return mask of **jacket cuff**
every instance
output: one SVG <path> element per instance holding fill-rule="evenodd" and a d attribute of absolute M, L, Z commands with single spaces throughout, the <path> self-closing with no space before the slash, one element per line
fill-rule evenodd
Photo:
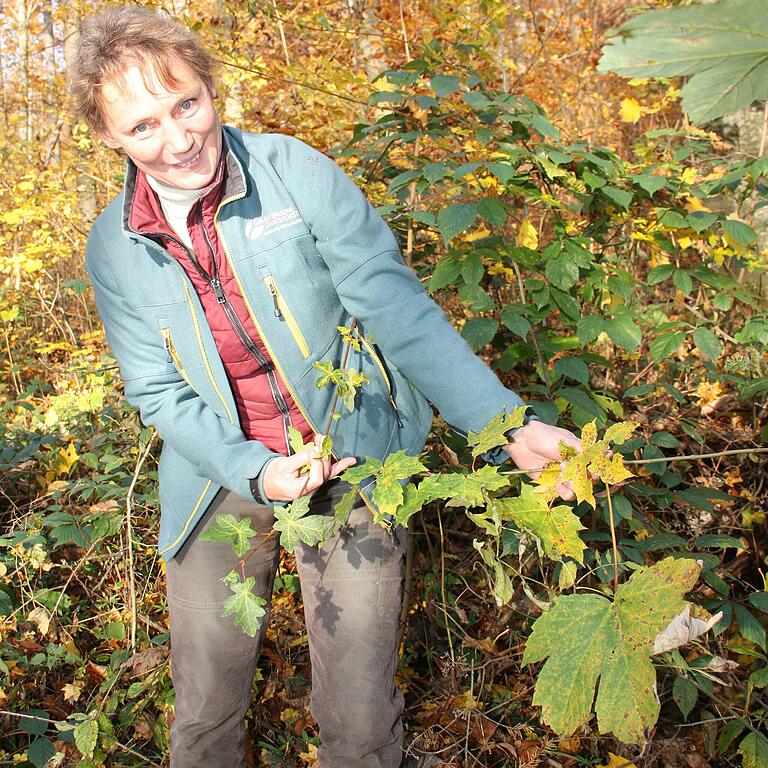
<path fill-rule="evenodd" d="M 267 460 L 262 467 L 258 475 L 249 480 L 251 494 L 253 498 L 257 503 L 268 506 L 273 506 L 284 502 L 270 500 L 265 491 L 263 485 L 263 480 L 266 468 L 277 456 Z"/>
<path fill-rule="evenodd" d="M 503 446 L 499 446 L 481 455 L 480 458 L 487 463 L 495 465 L 500 465 L 509 459 L 508 454 L 503 450 Z M 539 417 L 535 414 L 530 406 L 526 406 L 526 412 L 524 416 L 523 424 L 519 427 L 515 427 L 504 433 L 509 441 L 519 429 L 532 421 L 540 421 Z"/>

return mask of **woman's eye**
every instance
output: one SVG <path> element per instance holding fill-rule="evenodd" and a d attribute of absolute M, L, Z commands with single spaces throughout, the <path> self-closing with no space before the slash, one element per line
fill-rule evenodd
<path fill-rule="evenodd" d="M 192 104 L 192 100 L 191 99 L 187 99 L 182 102 L 181 101 L 180 108 L 183 110 L 187 110 L 191 108 Z"/>
<path fill-rule="evenodd" d="M 145 123 L 141 123 L 134 128 L 134 133 L 138 134 L 145 133 L 148 129 L 148 125 Z"/>

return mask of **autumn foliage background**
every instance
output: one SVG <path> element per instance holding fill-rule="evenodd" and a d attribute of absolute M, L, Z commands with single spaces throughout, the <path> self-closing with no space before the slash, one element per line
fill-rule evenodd
<path fill-rule="evenodd" d="M 712 632 L 657 664 L 661 717 L 643 745 L 628 747 L 592 724 L 567 737 L 553 734 L 532 702 L 536 670 L 520 663 L 532 622 L 577 579 L 576 565 L 537 555 L 537 544 L 514 530 L 500 536 L 497 553 L 512 570 L 511 593 L 500 593 L 493 562 L 472 546 L 485 529 L 456 506 L 430 503 L 413 519 L 399 684 L 405 693 L 412 753 L 448 766 L 562 765 L 765 765 L 736 753 L 737 722 L 765 728 L 766 517 L 764 456 L 759 452 L 667 463 L 661 458 L 761 448 L 767 444 L 768 334 L 761 182 L 766 122 L 761 108 L 696 129 L 681 114 L 677 81 L 629 81 L 596 70 L 605 35 L 636 11 L 669 3 L 608 0 L 532 0 L 442 3 L 360 0 L 320 2 L 177 0 L 162 7 L 196 30 L 220 63 L 218 104 L 225 122 L 256 131 L 289 133 L 336 157 L 391 222 L 407 258 L 468 340 L 543 416 L 574 429 L 631 420 L 638 430 L 621 455 L 658 462 L 631 466 L 636 476 L 614 500 L 616 509 L 580 507 L 586 552 L 578 583 L 608 594 L 616 571 L 607 523 L 616 515 L 623 573 L 670 555 L 703 562 L 691 601 L 723 616 Z M 65 86 L 80 19 L 103 5 L 79 0 L 66 5 L 14 0 L 0 8 L 0 434 L 0 764 L 162 765 L 173 715 L 162 563 L 157 556 L 156 440 L 122 401 L 118 370 L 106 346 L 82 263 L 89 223 L 122 186 L 123 162 L 70 116 Z M 281 564 L 249 722 L 249 765 L 313 765 L 317 733 L 309 712 L 309 667 L 298 580 L 289 554 Z M 453 471 L 469 462 L 462 442 L 438 420 L 425 462 L 432 471 Z"/>

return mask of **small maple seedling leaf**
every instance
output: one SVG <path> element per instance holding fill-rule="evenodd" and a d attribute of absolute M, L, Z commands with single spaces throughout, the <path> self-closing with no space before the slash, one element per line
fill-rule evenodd
<path fill-rule="evenodd" d="M 509 416 L 503 410 L 499 413 L 478 433 L 470 431 L 467 440 L 468 446 L 473 447 L 472 456 L 475 458 L 510 441 L 505 434 L 511 429 L 521 427 L 524 422 L 527 406 L 517 406 Z"/>
<path fill-rule="evenodd" d="M 694 585 L 700 569 L 693 560 L 668 558 L 650 567 L 638 569 L 629 580 L 618 588 L 613 602 L 600 595 L 584 594 L 559 596 L 549 611 L 536 620 L 524 652 L 523 665 L 547 659 L 536 682 L 533 703 L 542 707 L 542 719 L 560 735 L 567 735 L 588 722 L 598 677 L 600 681 L 595 707 L 600 733 L 611 732 L 623 742 L 641 743 L 658 718 L 659 704 L 654 691 L 655 674 L 651 659 L 654 639 L 685 606 L 684 594 Z"/>
<path fill-rule="evenodd" d="M 498 508 L 501 520 L 512 520 L 522 529 L 529 532 L 540 541 L 545 554 L 553 560 L 560 560 L 562 556 L 568 556 L 583 565 L 583 552 L 586 546 L 578 535 L 579 531 L 585 529 L 580 520 L 567 505 L 559 505 L 550 508 L 544 495 L 536 491 L 532 486 L 523 484 L 519 497 L 497 499 L 492 502 L 492 506 Z"/>
<path fill-rule="evenodd" d="M 250 539 L 257 535 L 251 527 L 251 522 L 248 518 L 238 521 L 232 514 L 216 515 L 215 522 L 200 536 L 201 540 L 226 542 L 230 544 L 237 555 L 241 558 L 250 548 Z"/>
<path fill-rule="evenodd" d="M 287 551 L 293 553 L 298 542 L 300 541 L 310 546 L 314 546 L 323 542 L 331 536 L 335 527 L 336 521 L 335 517 L 328 517 L 321 515 L 308 515 L 310 500 L 310 496 L 302 496 L 297 499 L 287 506 L 276 506 L 274 510 L 275 520 L 272 527 L 280 533 L 280 545 Z"/>
<path fill-rule="evenodd" d="M 222 617 L 234 615 L 235 624 L 251 637 L 255 637 L 261 627 L 261 618 L 266 615 L 266 601 L 262 597 L 254 595 L 255 578 L 251 576 L 244 581 L 240 581 L 230 573 L 224 580 L 234 594 L 225 600 L 221 613 Z"/>

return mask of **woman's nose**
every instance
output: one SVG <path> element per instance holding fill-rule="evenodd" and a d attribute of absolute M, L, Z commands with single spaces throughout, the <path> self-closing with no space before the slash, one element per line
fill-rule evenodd
<path fill-rule="evenodd" d="M 193 143 L 193 139 L 179 122 L 172 120 L 165 126 L 164 135 L 166 146 L 173 154 L 177 156 L 182 155 L 192 149 Z"/>

